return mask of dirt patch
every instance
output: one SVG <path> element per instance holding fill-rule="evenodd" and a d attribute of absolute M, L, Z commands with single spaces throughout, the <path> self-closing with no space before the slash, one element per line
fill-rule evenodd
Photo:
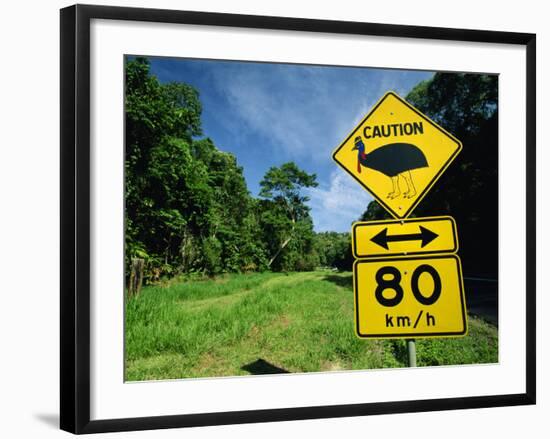
<path fill-rule="evenodd" d="M 197 367 L 202 370 L 206 369 L 210 369 L 213 365 L 215 365 L 217 361 L 215 357 L 209 353 L 206 353 L 201 356 L 197 364 Z"/>
<path fill-rule="evenodd" d="M 320 370 L 323 371 L 337 371 L 344 370 L 344 366 L 338 361 L 330 361 L 326 360 L 321 363 Z"/>
<path fill-rule="evenodd" d="M 284 314 L 280 316 L 275 320 L 274 324 L 279 326 L 285 329 L 290 325 L 291 321 L 291 319 L 285 314 Z"/>
<path fill-rule="evenodd" d="M 259 335 L 260 331 L 259 327 L 255 325 L 253 325 L 248 334 L 248 337 L 256 337 Z"/>
<path fill-rule="evenodd" d="M 198 360 L 196 364 L 193 368 L 197 376 L 214 376 L 223 375 L 223 371 L 228 369 L 228 365 L 225 359 L 207 352 L 201 355 Z"/>

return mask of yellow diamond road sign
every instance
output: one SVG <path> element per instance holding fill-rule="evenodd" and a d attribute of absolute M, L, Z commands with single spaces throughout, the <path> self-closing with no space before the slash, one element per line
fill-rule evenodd
<path fill-rule="evenodd" d="M 367 115 L 333 153 L 333 159 L 376 198 L 378 202 L 396 218 L 404 218 L 408 216 L 461 150 L 462 146 L 461 142 L 393 92 L 387 92 Z"/>

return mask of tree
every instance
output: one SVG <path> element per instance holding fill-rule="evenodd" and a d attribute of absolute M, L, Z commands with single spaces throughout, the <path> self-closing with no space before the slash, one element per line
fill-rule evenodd
<path fill-rule="evenodd" d="M 305 203 L 310 199 L 301 193 L 304 188 L 317 186 L 316 174 L 308 174 L 304 171 L 299 169 L 295 163 L 289 162 L 277 167 L 271 167 L 266 173 L 260 184 L 261 189 L 259 194 L 265 201 L 261 204 L 263 211 L 261 220 L 263 225 L 267 246 L 270 257 L 267 266 L 271 267 L 292 240 L 300 237 L 303 242 L 295 244 L 294 250 L 304 255 L 310 251 L 312 246 L 313 226 L 309 213 L 310 209 Z M 286 262 L 285 266 L 293 266 L 289 259 L 290 255 L 286 255 Z M 299 245 L 303 247 L 299 249 L 295 247 Z"/>
<path fill-rule="evenodd" d="M 219 150 L 209 138 L 194 141 L 192 146 L 194 158 L 204 164 L 208 171 L 208 184 L 213 190 L 215 194 L 209 215 L 212 226 L 208 232 L 208 236 L 210 248 L 215 245 L 216 240 L 219 244 L 219 271 L 249 271 L 263 268 L 266 264 L 264 250 L 257 242 L 261 233 L 259 227 L 257 212 L 257 204 L 248 191 L 243 174 L 243 169 L 238 164 L 234 155 Z"/>
<path fill-rule="evenodd" d="M 359 220 L 362 221 L 371 221 L 375 220 L 388 219 L 392 217 L 377 201 L 373 200 L 368 204 L 367 208 L 362 215 Z"/>
<path fill-rule="evenodd" d="M 171 272 L 175 259 L 180 258 L 180 248 L 182 240 L 191 229 L 197 230 L 204 227 L 212 193 L 206 183 L 208 176 L 205 167 L 196 162 L 190 153 L 191 138 L 201 133 L 200 121 L 201 107 L 197 91 L 187 84 L 161 84 L 150 72 L 150 66 L 147 58 L 137 58 L 126 62 L 125 119 L 126 123 L 125 186 L 126 224 L 126 250 L 127 268 L 131 257 L 138 256 L 147 259 L 149 271 Z"/>
<path fill-rule="evenodd" d="M 324 232 L 315 234 L 315 247 L 316 251 L 319 256 L 319 264 L 324 267 L 329 267 L 336 268 L 343 271 L 348 271 L 352 269 L 353 259 L 351 248 L 350 233 Z"/>
<path fill-rule="evenodd" d="M 233 155 L 219 150 L 209 138 L 197 139 L 201 134 L 201 107 L 198 92 L 189 85 L 181 83 L 162 84 L 151 74 L 148 60 L 142 57 L 126 61 L 126 158 L 125 162 L 126 204 L 126 273 L 128 274 L 131 258 L 136 256 L 147 260 L 146 281 L 162 276 L 195 271 L 213 274 L 228 271 L 242 271 L 262 269 L 267 265 L 265 250 L 260 238 L 258 203 L 250 195 L 241 169 Z"/>

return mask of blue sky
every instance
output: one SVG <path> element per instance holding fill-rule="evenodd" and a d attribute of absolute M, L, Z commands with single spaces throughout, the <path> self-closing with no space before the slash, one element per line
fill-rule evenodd
<path fill-rule="evenodd" d="M 250 192 L 257 197 L 260 180 L 270 167 L 293 161 L 301 168 L 310 173 L 316 173 L 319 187 L 306 190 L 311 199 L 309 203 L 316 231 L 349 231 L 351 223 L 358 218 L 373 198 L 332 160 L 331 153 L 366 114 L 372 105 L 388 90 L 392 90 L 404 97 L 417 83 L 433 76 L 432 72 L 343 67 L 338 67 L 166 58 L 151 58 L 151 71 L 162 82 L 178 81 L 190 84 L 198 90 L 203 108 L 202 119 L 203 135 L 211 138 L 219 149 L 233 153 L 242 167 Z"/>

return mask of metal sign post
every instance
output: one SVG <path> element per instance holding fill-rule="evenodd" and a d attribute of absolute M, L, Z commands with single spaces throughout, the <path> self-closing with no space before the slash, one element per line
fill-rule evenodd
<path fill-rule="evenodd" d="M 415 340 L 413 339 L 407 339 L 407 343 L 408 361 L 408 367 L 416 367 L 416 347 Z"/>

